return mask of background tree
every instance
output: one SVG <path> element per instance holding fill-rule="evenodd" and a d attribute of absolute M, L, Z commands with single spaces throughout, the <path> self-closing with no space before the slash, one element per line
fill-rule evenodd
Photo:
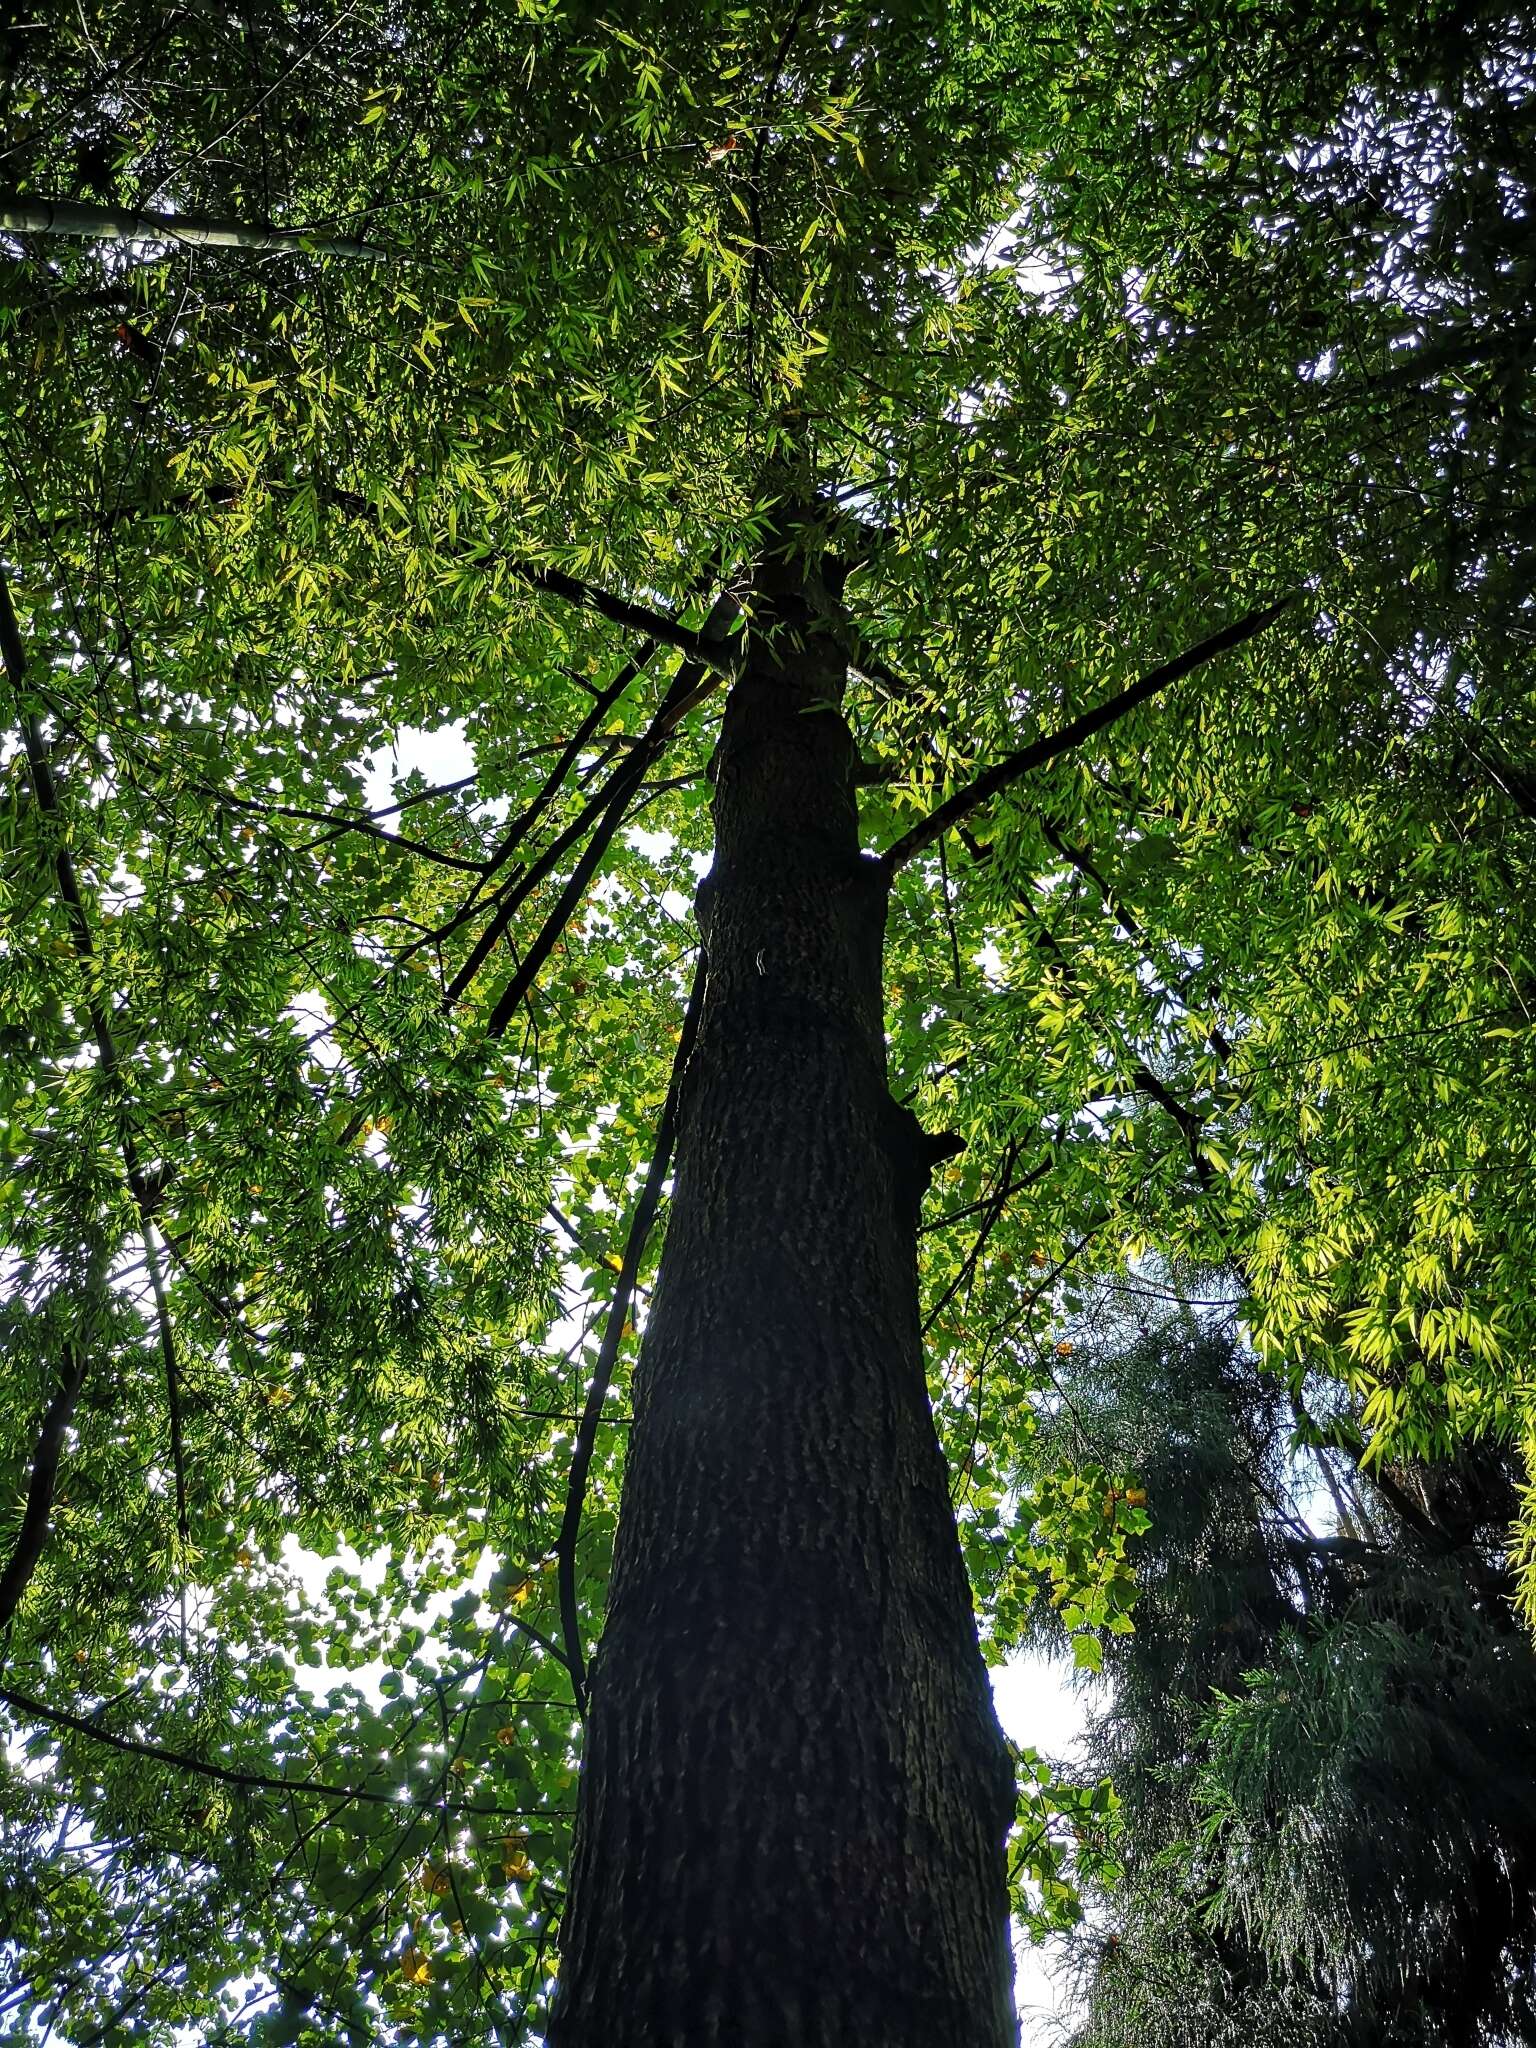
<path fill-rule="evenodd" d="M 222 22 L 133 6 L 34 14 L 7 34 L 6 577 L 13 605 L 5 946 L 9 1494 L 7 1707 L 32 1755 L 5 1778 L 11 2026 L 418 2038 L 542 2027 L 568 1852 L 582 1663 L 603 1599 L 655 1241 L 631 1226 L 664 1192 L 654 1148 L 693 965 L 686 901 L 710 841 L 706 771 L 788 508 L 815 511 L 842 582 L 817 620 L 860 762 L 856 845 L 896 848 L 880 980 L 891 1094 L 967 1148 L 942 1163 L 921 1246 L 930 1389 L 975 1581 L 1023 1546 L 1016 1489 L 1079 1278 L 1122 1270 L 1128 1244 L 1242 1263 L 1255 1333 L 1302 1390 L 1321 1374 L 1348 1387 L 1377 1467 L 1486 1436 L 1524 1455 L 1529 1301 L 1529 605 L 1527 22 L 1506 10 L 1330 13 L 1298 39 L 1293 11 L 789 9 L 697 13 L 262 8 Z M 1088 732 L 1078 718 L 1288 592 L 1286 623 Z M 455 720 L 473 773 L 369 794 L 369 756 Z M 1012 1858 L 1037 1920 L 1069 1912 L 1055 1851 L 1030 1812 Z M 301 1600 L 285 1541 L 389 1554 Z M 1021 749 L 1036 767 L 926 836 L 920 822 Z M 1123 1601 L 1089 1582 L 1076 1638 L 1089 1662 Z M 1092 1565 L 1065 1485 L 1051 1538 L 1066 1576 Z M 81 240 L 68 206 L 137 217 L 143 239 Z M 166 214 L 240 230 L 232 247 L 178 242 Z M 784 1866 L 740 1878 L 780 1898 Z"/>
<path fill-rule="evenodd" d="M 1141 1474 L 1152 1524 L 1139 1546 L 1136 1632 L 1110 1639 L 1103 1666 L 1112 1686 L 1091 1726 L 1087 1764 L 1111 1775 L 1120 1799 L 1117 1845 L 1125 1880 L 1074 1940 L 1088 1986 L 1082 2044 L 1140 2041 L 1515 2042 L 1530 2034 L 1533 1926 L 1528 1878 L 1536 1819 L 1526 1775 L 1509 1763 L 1530 1747 L 1536 1676 L 1529 1639 L 1514 1623 L 1505 1551 L 1515 1492 L 1501 1453 L 1469 1449 L 1424 1477 L 1385 1470 L 1373 1484 L 1334 1450 L 1344 1416 L 1307 1417 L 1299 1450 L 1291 1401 L 1234 1340 L 1231 1311 L 1133 1306 L 1104 1293 L 1088 1321 L 1098 1327 L 1060 1369 L 1061 1401 L 1040 1433 L 1040 1459 Z M 1048 1603 L 1029 1610 L 1035 1631 L 1061 1633 Z"/>

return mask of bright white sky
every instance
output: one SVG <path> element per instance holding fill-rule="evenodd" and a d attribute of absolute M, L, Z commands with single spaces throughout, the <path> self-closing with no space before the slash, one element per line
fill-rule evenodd
<path fill-rule="evenodd" d="M 1056 1761 L 1068 1761 L 1083 1731 L 1085 1700 L 1069 1681 L 1070 1661 L 1022 1654 L 992 1674 L 994 1698 L 1003 1729 L 1016 1744 L 1032 1747 Z M 1062 2021 L 1070 2005 L 1052 1978 L 1056 1944 L 1050 1942 L 1041 1948 L 1025 1948 L 1017 1953 L 1016 1993 L 1021 2029 L 1021 2048 L 1040 2048 L 1059 2042 Z"/>

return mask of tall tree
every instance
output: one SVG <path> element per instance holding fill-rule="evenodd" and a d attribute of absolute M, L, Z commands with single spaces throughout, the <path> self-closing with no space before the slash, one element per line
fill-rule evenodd
<path fill-rule="evenodd" d="M 592 1700 L 554 2039 L 570 2042 L 727 2038 L 834 2043 L 862 2031 L 885 2041 L 1004 2040 L 1012 2033 L 1003 1849 L 1016 1801 L 989 1698 L 922 1368 L 915 1252 L 917 1213 L 937 1147 L 887 1090 L 881 976 L 887 871 L 858 847 L 856 750 L 841 711 L 848 665 L 838 630 L 842 564 L 813 544 L 809 515 L 785 507 L 769 530 L 752 591 L 752 632 L 714 753 L 714 859 L 697 904 L 704 949 L 697 1032 L 679 1075 L 677 1180 L 656 1302 L 640 1355 L 613 1584 Z M 767 1895 L 745 1875 L 762 1866 L 792 1875 Z"/>
<path fill-rule="evenodd" d="M 566 1924 L 556 2035 L 647 2038 L 1006 2037 L 1003 1754 L 987 1707 L 954 1521 L 995 1657 L 1017 1628 L 1002 1562 L 1045 1544 L 1086 1662 L 1125 1621 L 1128 1574 L 1100 1572 L 1075 1494 L 1031 1547 L 1017 1490 L 1080 1274 L 1122 1270 L 1128 1243 L 1242 1262 L 1269 1356 L 1350 1383 L 1373 1460 L 1528 1437 L 1529 1203 L 1529 623 L 1524 21 L 1506 10 L 1333 13 L 1296 52 L 1291 18 L 1162 7 L 710 9 L 257 8 L 209 19 L 124 1 L 91 17 L 45 7 L 7 32 L 6 676 L 14 701 L 5 819 L 7 1458 L 5 1703 L 31 1754 L 5 1777 L 11 2025 L 324 2039 L 543 2033 Z M 1034 1773 L 1007 1871 L 1035 1925 L 1071 1912 L 1042 1806 L 1077 1810 Z M 400 735 L 449 723 L 464 766 L 376 786 Z M 624 1534 L 588 1694 L 622 1486 Z M 293 1543 L 334 1564 L 302 1595 Z"/>

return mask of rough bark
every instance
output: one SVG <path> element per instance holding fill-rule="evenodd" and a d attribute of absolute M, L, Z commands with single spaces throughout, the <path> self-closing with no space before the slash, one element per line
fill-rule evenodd
<path fill-rule="evenodd" d="M 709 967 L 696 1047 L 682 1090 L 674 1196 L 661 1273 L 640 1360 L 610 1606 L 593 1673 L 575 1855 L 552 2042 L 558 2048 L 752 2048 L 1000 2048 L 1016 2039 L 1003 1869 L 1014 1789 L 986 1680 L 921 1364 L 915 1222 L 935 1147 L 887 1092 L 880 985 L 886 879 L 858 849 L 854 750 L 839 708 L 845 671 L 826 626 L 835 597 L 805 559 L 770 554 L 755 591 L 752 651 L 728 703 L 716 762 L 714 867 L 698 898 Z"/>

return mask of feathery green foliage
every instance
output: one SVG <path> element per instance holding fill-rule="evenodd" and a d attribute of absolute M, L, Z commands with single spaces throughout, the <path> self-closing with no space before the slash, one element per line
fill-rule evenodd
<path fill-rule="evenodd" d="M 1122 1885 L 1075 1940 L 1087 1992 L 1082 2048 L 1137 2042 L 1515 2042 L 1529 2035 L 1536 1922 L 1530 1907 L 1536 1804 L 1521 1764 L 1536 1728 L 1536 1653 L 1513 1619 L 1504 1550 L 1513 1495 L 1501 1457 L 1470 1452 L 1426 1481 L 1387 1467 L 1374 1482 L 1297 1443 L 1289 1400 L 1233 1340 L 1230 1319 L 1185 1311 L 1133 1333 L 1109 1331 L 1064 1370 L 1054 1452 L 1072 1454 L 1079 1440 L 1144 1470 L 1152 1524 L 1140 1550 L 1136 1632 L 1107 1649 L 1112 1689 L 1092 1720 L 1087 1762 L 1111 1775 L 1119 1796 Z"/>
<path fill-rule="evenodd" d="M 1124 1633 L 1143 1514 L 1173 1543 L 1149 1437 L 1052 1477 L 1037 1448 L 1085 1286 L 1140 1287 L 1137 1249 L 1238 1269 L 1255 1338 L 1355 1460 L 1534 1455 L 1533 972 L 1530 20 L 1517 8 L 1118 5 L 468 6 L 44 6 L 4 32 L 7 218 L 56 203 L 237 223 L 287 240 L 249 248 L 7 230 L 0 242 L 0 554 L 13 613 L 0 810 L 0 1238 L 6 1299 L 0 1557 L 22 1557 L 39 1448 L 74 1378 L 50 1517 L 6 1635 L 0 2032 L 146 2040 L 533 2038 L 548 1994 L 579 1743 L 553 1566 L 578 1420 L 670 1065 L 694 943 L 684 900 L 707 850 L 706 773 L 746 567 L 777 495 L 819 495 L 844 562 L 867 847 L 887 849 L 972 777 L 1225 626 L 1288 596 L 1282 620 L 975 810 L 897 875 L 886 953 L 892 1078 L 928 1124 L 965 1137 L 932 1195 L 921 1242 L 936 1412 L 993 1654 L 1059 1612 L 1089 1664 L 1154 1644 L 1155 1579 Z M 1072 1920 L 1071 1827 L 1110 1868 L 1109 1793 L 1031 1777 L 1016 1860 L 1037 1926 Z M 599 1616 L 623 1459 L 629 1336 L 595 1442 L 574 1569 L 583 1628 Z M 1253 1777 L 1274 1690 L 1241 1688 L 1282 1618 L 1257 1609 L 1249 1648 L 1201 1671 L 1243 1701 L 1215 1750 Z M 1418 1627 L 1386 1613 L 1340 1638 L 1351 1699 L 1411 1677 Z M 399 736 L 452 724 L 473 772 L 378 786 Z M 1234 1495 L 1207 1528 L 1225 1578 L 1248 1571 L 1252 1503 Z M 319 1599 L 294 1577 L 292 1541 L 337 1562 Z M 1227 1412 L 1190 1439 L 1229 1456 Z"/>

